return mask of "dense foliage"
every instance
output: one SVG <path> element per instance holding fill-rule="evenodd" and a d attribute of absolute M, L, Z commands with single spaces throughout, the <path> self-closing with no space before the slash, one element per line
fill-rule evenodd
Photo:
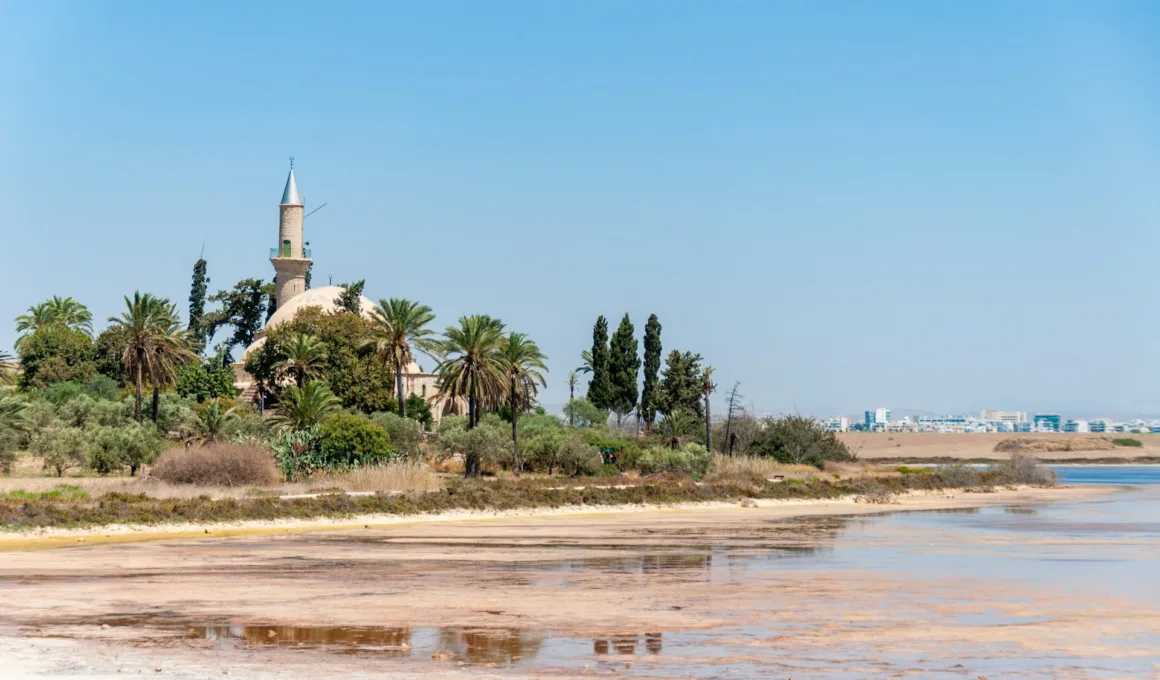
<path fill-rule="evenodd" d="M 662 327 L 656 314 L 651 314 L 646 324 L 644 339 L 643 384 L 640 397 L 639 411 L 647 431 L 650 427 L 655 420 L 659 402 L 658 387 L 658 377 L 661 365 L 661 333 Z"/>
<path fill-rule="evenodd" d="M 22 375 L 20 385 L 25 388 L 42 388 L 54 382 L 65 381 L 83 382 L 93 377 L 97 372 L 95 361 L 93 340 L 85 331 L 60 324 L 49 324 L 24 337 L 19 347 Z"/>
<path fill-rule="evenodd" d="M 175 389 L 180 396 L 194 398 L 198 403 L 221 397 L 234 397 L 238 394 L 234 384 L 234 375 L 231 370 L 215 360 L 211 360 L 187 364 L 179 370 Z"/>

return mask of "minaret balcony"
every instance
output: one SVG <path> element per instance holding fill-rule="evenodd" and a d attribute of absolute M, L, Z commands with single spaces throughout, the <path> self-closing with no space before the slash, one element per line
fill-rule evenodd
<path fill-rule="evenodd" d="M 274 259 L 279 258 L 283 258 L 288 259 L 293 258 L 292 254 L 292 249 L 288 246 L 284 246 L 281 248 L 270 248 L 270 258 Z M 310 259 L 312 256 L 312 252 L 310 248 L 303 248 L 301 259 Z"/>

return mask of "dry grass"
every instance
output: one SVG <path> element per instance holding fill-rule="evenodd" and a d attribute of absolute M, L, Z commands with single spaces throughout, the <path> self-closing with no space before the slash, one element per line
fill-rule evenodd
<path fill-rule="evenodd" d="M 1078 451 L 1108 451 L 1115 450 L 1116 446 L 1110 437 L 1061 437 L 1045 438 L 1017 437 L 1002 440 L 994 448 L 994 452 L 1031 452 L 1036 453 Z"/>
<path fill-rule="evenodd" d="M 745 456 L 727 456 L 720 454 L 713 454 L 710 466 L 710 473 L 706 476 L 705 481 L 718 482 L 730 480 L 763 481 L 778 475 L 783 476 L 787 479 L 808 479 L 821 476 L 821 472 L 817 468 L 807 465 L 791 465 L 781 464 L 769 458 Z"/>
<path fill-rule="evenodd" d="M 443 485 L 442 478 L 426 465 L 421 463 L 406 462 L 375 466 L 347 471 L 323 473 L 314 475 L 307 486 L 312 490 L 323 488 L 329 489 L 340 488 L 346 491 L 431 491 L 441 489 Z"/>

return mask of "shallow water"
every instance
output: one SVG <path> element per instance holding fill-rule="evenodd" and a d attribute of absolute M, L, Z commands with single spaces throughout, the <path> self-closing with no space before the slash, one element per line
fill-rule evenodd
<path fill-rule="evenodd" d="M 643 678 L 708 678 L 1021 677 L 1054 678 L 1154 677 L 1160 670 L 1160 470 L 1147 466 L 1062 466 L 1055 468 L 1064 484 L 1117 484 L 1125 488 L 1090 500 L 1004 505 L 948 511 L 902 511 L 866 516 L 732 520 L 733 524 L 592 525 L 588 533 L 563 533 L 560 525 L 587 526 L 581 519 L 529 524 L 515 532 L 497 523 L 434 536 L 410 529 L 289 536 L 279 540 L 205 541 L 178 546 L 219 562 L 135 572 L 134 579 L 109 572 L 100 592 L 119 607 L 87 622 L 188 646 L 195 654 L 241 654 L 273 665 L 318 655 L 320 668 L 352 663 L 348 670 L 445 672 L 451 663 L 460 675 L 506 668 L 535 677 L 612 674 Z M 242 608 L 185 599 L 184 591 L 162 603 L 152 592 L 133 604 L 143 589 L 175 579 L 221 579 L 212 581 L 224 589 L 251 580 Z M 441 606 L 431 622 L 405 625 L 384 604 L 410 594 L 409 607 Z M 312 625 L 302 622 L 311 611 L 362 622 L 356 625 Z M 33 589 L 51 577 L 23 575 L 9 584 Z M 142 545 L 104 548 L 111 553 L 164 549 Z M 93 577 L 85 575 L 58 587 L 90 587 Z M 469 616 L 495 625 L 449 623 Z M 444 602 L 448 593 L 464 602 L 458 610 Z M 164 551 L 153 558 L 170 563 Z"/>

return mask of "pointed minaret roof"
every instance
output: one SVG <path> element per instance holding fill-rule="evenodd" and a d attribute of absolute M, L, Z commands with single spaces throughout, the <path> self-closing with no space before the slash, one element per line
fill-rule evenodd
<path fill-rule="evenodd" d="M 292 166 L 286 182 L 283 195 L 281 201 L 281 205 L 303 205 L 303 201 L 300 194 L 297 185 Z"/>

